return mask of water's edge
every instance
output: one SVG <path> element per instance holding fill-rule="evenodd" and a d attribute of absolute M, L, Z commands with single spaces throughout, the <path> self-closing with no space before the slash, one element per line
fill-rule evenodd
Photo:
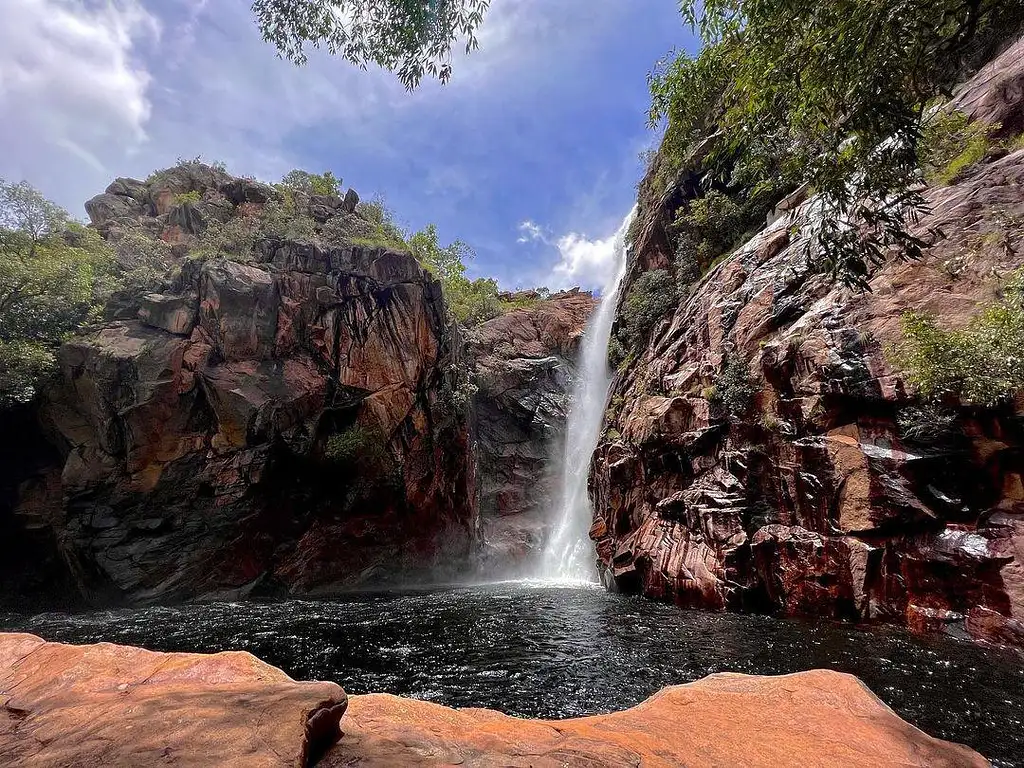
<path fill-rule="evenodd" d="M 1024 768 L 1024 672 L 1018 656 L 947 638 L 916 638 L 901 630 L 885 627 L 868 629 L 829 622 L 805 623 L 767 617 L 680 611 L 674 606 L 608 593 L 599 588 L 566 588 L 511 582 L 459 589 L 351 595 L 337 599 L 196 604 L 75 614 L 0 615 L 0 630 L 32 632 L 49 640 L 79 643 L 106 641 L 164 651 L 216 652 L 222 650 L 246 650 L 300 680 L 333 680 L 351 693 L 388 692 L 457 707 L 485 707 L 518 716 L 554 719 L 621 710 L 639 703 L 667 685 L 687 683 L 721 671 L 775 675 L 822 667 L 854 674 L 899 715 L 933 736 L 967 744 L 1004 767 Z"/>

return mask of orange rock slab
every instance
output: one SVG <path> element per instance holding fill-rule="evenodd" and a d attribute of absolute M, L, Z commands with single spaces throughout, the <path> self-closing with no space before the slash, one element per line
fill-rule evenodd
<path fill-rule="evenodd" d="M 346 707 L 346 694 L 334 683 L 292 681 L 285 673 L 241 651 L 212 654 L 166 654 L 110 644 L 75 646 L 47 642 L 28 634 L 0 634 L 0 765 L 27 768 L 73 768 L 173 766 L 236 766 L 248 768 L 272 768 L 308 765 L 338 738 L 338 723 Z"/>
<path fill-rule="evenodd" d="M 247 653 L 167 654 L 108 644 L 72 646 L 46 642 L 29 634 L 0 634 L 0 766 L 75 768 L 99 766 L 148 766 L 269 768 L 318 765 L 327 768 L 460 765 L 481 768 L 602 768 L 840 766 L 847 768 L 886 766 L 953 768 L 989 765 L 980 755 L 966 747 L 934 739 L 899 718 L 852 675 L 820 670 L 774 678 L 720 673 L 688 685 L 667 688 L 634 708 L 611 714 L 560 721 L 523 720 L 484 709 L 457 710 L 435 704 L 379 694 L 348 698 L 334 683 L 298 682 Z"/>
<path fill-rule="evenodd" d="M 713 675 L 692 684 L 667 688 L 634 708 L 611 714 L 561 721 L 521 720 L 483 709 L 454 710 L 434 704 L 384 695 L 353 696 L 342 724 L 343 736 L 320 765 L 334 767 L 384 768 L 388 766 L 471 766 L 475 768 L 667 768 L 672 767 L 777 768 L 781 766 L 863 768 L 886 766 L 945 768 L 990 765 L 972 749 L 932 738 L 901 719 L 855 677 L 824 669 L 777 677 L 763 677 L 726 673 Z"/>

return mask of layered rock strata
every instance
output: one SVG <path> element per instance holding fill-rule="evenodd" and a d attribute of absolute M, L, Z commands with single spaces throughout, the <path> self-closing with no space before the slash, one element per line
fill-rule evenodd
<path fill-rule="evenodd" d="M 489 576 L 511 575 L 528 568 L 531 558 L 543 544 L 552 506 L 553 478 L 559 466 L 579 344 L 589 317 L 598 301 L 589 293 L 575 290 L 559 293 L 481 324 L 469 333 L 470 352 L 475 364 L 477 390 L 474 399 L 478 460 L 479 499 L 484 546 L 480 568 Z"/>
<path fill-rule="evenodd" d="M 1024 151 L 996 150 L 949 186 L 926 191 L 931 212 L 916 228 L 931 244 L 920 261 L 888 261 L 871 277 L 869 293 L 846 290 L 809 265 L 797 231 L 814 204 L 788 200 L 776 221 L 710 270 L 654 328 L 646 346 L 617 378 L 607 430 L 594 459 L 592 481 L 597 517 L 592 531 L 607 580 L 619 588 L 687 606 L 892 621 L 924 631 L 943 629 L 1002 644 L 1024 645 L 1024 475 L 1021 401 L 985 410 L 952 401 L 935 410 L 921 401 L 893 360 L 892 348 L 902 340 L 902 319 L 908 311 L 933 315 L 945 329 L 962 327 L 999 296 L 1001 287 L 1024 262 Z M 647 269 L 674 269 L 669 222 L 688 194 L 685 174 L 677 184 L 642 208 L 624 294 Z M 956 104 L 980 119 L 1015 122 L 1021 93 L 1020 42 L 960 91 Z M 721 403 L 725 387 L 746 390 L 735 394 L 749 406 L 729 414 Z"/>
<path fill-rule="evenodd" d="M 460 329 L 451 321 L 438 283 L 411 255 L 318 234 L 300 239 L 262 235 L 242 261 L 196 251 L 210 222 L 257 216 L 280 192 L 256 182 L 228 177 L 215 169 L 189 164 L 146 183 L 120 179 L 86 206 L 97 228 L 115 239 L 129 233 L 175 242 L 170 273 L 157 291 L 113 303 L 114 319 L 66 344 L 59 353 L 60 379 L 43 398 L 42 419 L 59 454 L 58 461 L 23 484 L 13 520 L 51 531 L 76 585 L 93 600 L 141 602 L 249 594 L 316 593 L 367 583 L 450 578 L 464 564 L 478 537 L 468 399 L 469 366 Z M 344 199 L 313 195 L 291 204 L 318 227 L 359 230 L 353 192 Z"/>

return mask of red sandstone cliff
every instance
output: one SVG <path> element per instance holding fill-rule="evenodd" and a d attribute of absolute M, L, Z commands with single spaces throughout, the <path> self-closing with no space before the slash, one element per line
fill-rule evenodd
<path fill-rule="evenodd" d="M 580 341 L 597 300 L 589 293 L 575 290 L 557 294 L 491 320 L 470 331 L 470 353 L 475 365 L 477 391 L 474 397 L 480 506 L 483 541 L 482 571 L 491 577 L 518 573 L 543 545 L 551 511 L 552 472 L 556 472 L 563 447 L 564 431 Z"/>
<path fill-rule="evenodd" d="M 89 597 L 145 601 L 265 592 L 309 593 L 369 582 L 451 575 L 465 560 L 477 535 L 472 449 L 468 427 L 468 369 L 461 332 L 448 316 L 440 285 L 409 254 L 351 244 L 325 233 L 372 230 L 356 208 L 357 197 L 304 196 L 291 204 L 318 229 L 302 238 L 258 238 L 244 263 L 214 254 L 199 259 L 195 247 L 211 224 L 255 216 L 281 194 L 269 187 L 191 162 L 143 182 L 120 180 L 86 206 L 95 225 L 115 242 L 126 233 L 172 242 L 168 276 L 157 282 L 157 292 L 120 298 L 111 305 L 114 319 L 66 344 L 60 353 L 61 378 L 46 394 L 42 418 L 59 453 L 56 462 L 23 485 L 14 519 L 24 529 L 49 530 L 77 584 Z"/>
<path fill-rule="evenodd" d="M 900 424 L 921 404 L 885 350 L 901 336 L 901 317 L 909 310 L 930 312 L 946 327 L 961 327 L 996 297 L 1000 286 L 1024 259 L 1024 150 L 995 152 L 950 186 L 928 190 L 932 214 L 920 223 L 919 232 L 941 231 L 920 262 L 888 261 L 874 276 L 868 294 L 843 289 L 808 265 L 789 218 L 783 217 L 713 268 L 654 329 L 646 346 L 615 382 L 611 419 L 593 463 L 592 488 L 597 517 L 593 529 L 603 570 L 619 588 L 697 608 L 762 610 L 892 621 L 920 629 L 965 629 L 972 637 L 1024 646 L 1024 470 L 1021 402 L 996 409 L 956 407 L 948 443 L 922 441 Z M 1024 40 L 987 67 L 957 95 L 957 104 L 979 120 L 1023 128 Z M 672 268 L 669 223 L 685 192 L 676 187 L 643 206 L 624 293 L 644 270 Z M 740 360 L 754 385 L 753 408 L 741 417 L 726 417 L 707 396 L 731 360 Z"/>

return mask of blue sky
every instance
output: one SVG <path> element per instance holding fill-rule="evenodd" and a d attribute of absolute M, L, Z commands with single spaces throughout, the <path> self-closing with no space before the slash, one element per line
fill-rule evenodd
<path fill-rule="evenodd" d="M 503 286 L 600 287 L 610 268 L 610 238 L 633 202 L 640 169 L 639 154 L 657 138 L 646 126 L 646 73 L 670 49 L 695 47 L 673 0 L 495 0 L 480 32 L 480 51 L 456 59 L 453 79 L 446 87 L 430 82 L 410 94 L 387 72 L 360 69 L 318 53 L 301 69 L 278 59 L 255 30 L 246 0 L 4 0 L 4 23 L 0 33 L 0 177 L 28 181 L 81 217 L 82 203 L 118 175 L 143 176 L 184 156 L 223 160 L 232 172 L 275 181 L 292 167 L 333 171 L 364 197 L 382 194 L 404 225 L 414 228 L 436 222 L 443 241 L 461 237 L 478 251 L 471 275 L 496 277 Z"/>

